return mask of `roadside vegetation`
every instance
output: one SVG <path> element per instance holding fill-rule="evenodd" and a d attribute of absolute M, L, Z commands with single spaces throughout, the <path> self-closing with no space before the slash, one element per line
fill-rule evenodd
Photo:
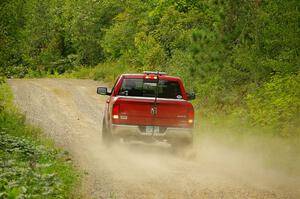
<path fill-rule="evenodd" d="M 122 1 L 116 0 L 104 1 L 82 0 L 75 1 L 69 0 L 33 0 L 25 1 L 19 0 L 11 1 L 5 0 L 0 2 L 0 74 L 9 77 L 55 77 L 59 76 L 79 78 L 88 78 L 113 82 L 118 75 L 125 72 L 140 72 L 144 70 L 161 70 L 181 77 L 189 90 L 194 90 L 198 98 L 194 102 L 201 126 L 203 121 L 222 128 L 240 129 L 259 128 L 258 134 L 266 134 L 299 140 L 300 134 L 300 18 L 299 0 L 275 0 L 271 1 L 251 0 L 230 0 L 226 1 L 214 0 L 153 0 L 149 1 L 130 0 Z"/>
<path fill-rule="evenodd" d="M 38 129 L 26 124 L 24 115 L 20 114 L 13 103 L 13 97 L 10 89 L 3 79 L 1 79 L 0 88 L 0 198 L 67 198 L 71 196 L 75 185 L 78 179 L 78 173 L 71 164 L 69 155 L 65 152 L 56 148 L 50 139 L 45 138 L 45 135 Z"/>

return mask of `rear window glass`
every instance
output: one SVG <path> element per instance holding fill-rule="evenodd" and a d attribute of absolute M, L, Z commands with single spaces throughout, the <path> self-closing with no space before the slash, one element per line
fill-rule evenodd
<path fill-rule="evenodd" d="M 122 96 L 128 96 L 149 97 L 155 97 L 156 90 L 157 88 L 158 97 L 161 98 L 182 99 L 182 95 L 180 87 L 178 81 L 159 80 L 158 85 L 157 87 L 157 80 L 135 79 L 124 79 L 118 94 Z"/>

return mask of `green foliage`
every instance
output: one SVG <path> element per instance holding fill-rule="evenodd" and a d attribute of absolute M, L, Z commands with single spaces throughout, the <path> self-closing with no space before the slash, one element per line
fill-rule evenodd
<path fill-rule="evenodd" d="M 108 82 L 113 83 L 118 76 L 124 73 L 132 73 L 138 71 L 132 68 L 130 72 L 127 67 L 126 68 L 123 64 L 117 63 L 106 63 L 104 64 L 100 64 L 93 68 L 89 68 L 83 67 L 78 68 L 76 72 L 69 74 L 71 75 L 66 75 L 66 77 L 76 78 L 85 79 L 89 79 L 100 80 Z"/>
<path fill-rule="evenodd" d="M 246 99 L 249 110 L 250 117 L 253 124 L 258 124 L 262 126 L 271 126 L 275 127 L 274 129 L 280 130 L 285 135 L 289 136 L 292 134 L 300 133 L 300 75 L 286 76 L 282 76 L 278 75 L 273 77 L 272 77 L 271 81 L 266 83 L 260 88 L 247 95 Z"/>
<path fill-rule="evenodd" d="M 55 149 L 51 143 L 40 136 L 41 132 L 37 129 L 25 125 L 25 117 L 19 113 L 13 104 L 13 97 L 7 84 L 3 83 L 0 86 L 0 198 L 36 198 L 40 197 L 49 198 L 64 198 L 69 197 L 75 182 L 77 175 L 70 163 L 65 161 L 67 158 L 67 154 L 59 150 Z"/>
<path fill-rule="evenodd" d="M 28 139 L 20 137 L 12 136 L 6 132 L 6 128 L 2 128 L 0 135 L 0 149 L 1 147 L 0 160 L 1 164 L 0 169 L 1 173 L 0 188 L 0 193 L 2 198 L 10 198 L 10 195 L 14 195 L 14 198 L 22 197 L 29 198 L 40 196 L 51 198 L 62 198 L 67 196 L 67 193 L 74 174 L 70 172 L 70 166 L 57 158 L 61 154 L 57 151 L 48 149 L 43 146 L 28 140 Z M 65 175 L 64 171 L 68 171 L 68 175 Z"/>
<path fill-rule="evenodd" d="M 164 50 L 154 38 L 150 36 L 148 36 L 143 32 L 136 34 L 135 41 L 135 46 L 137 50 L 137 54 L 135 54 L 137 62 L 142 66 L 163 66 L 165 65 L 166 57 Z M 155 70 L 154 68 L 151 70 Z"/>
<path fill-rule="evenodd" d="M 107 26 L 111 24 L 112 18 L 118 13 L 119 7 L 119 3 L 113 0 L 111 1 L 91 1 L 83 0 L 75 1 L 67 0 L 62 7 L 64 22 L 63 26 L 65 31 L 65 35 L 66 47 L 67 48 L 64 54 L 72 53 L 78 56 L 77 60 L 79 64 L 91 65 L 95 65 L 104 59 L 103 50 L 101 44 L 101 39 L 103 36 L 103 31 Z"/>

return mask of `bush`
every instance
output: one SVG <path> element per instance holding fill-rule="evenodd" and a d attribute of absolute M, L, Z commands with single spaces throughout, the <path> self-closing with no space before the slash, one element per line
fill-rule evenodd
<path fill-rule="evenodd" d="M 282 131 L 282 134 L 287 135 L 293 134 L 300 131 L 299 125 L 300 123 L 300 75 L 291 75 L 287 76 L 275 75 L 270 81 L 266 83 L 260 88 L 247 95 L 246 100 L 250 118 L 253 125 L 258 125 L 266 127 L 269 126 Z"/>
<path fill-rule="evenodd" d="M 107 63 L 103 64 L 100 64 L 95 67 L 95 72 L 93 78 L 95 80 L 104 80 L 110 82 L 114 82 L 116 78 L 120 75 L 124 73 L 130 73 L 131 69 L 120 64 L 116 63 Z"/>
<path fill-rule="evenodd" d="M 17 78 L 21 78 L 25 77 L 25 76 L 28 72 L 28 68 L 26 66 L 20 65 L 18 66 L 8 66 L 3 69 L 4 75 L 7 77 L 12 78 L 16 77 Z"/>
<path fill-rule="evenodd" d="M 92 68 L 80 67 L 82 68 L 77 69 L 77 71 L 72 73 L 70 76 L 73 77 L 83 79 L 90 79 L 106 81 L 111 83 L 115 83 L 114 82 L 118 76 L 124 73 L 128 73 L 136 71 L 136 69 L 127 67 L 123 64 L 117 63 L 111 62 L 113 63 L 108 63 L 98 64 L 96 67 Z"/>

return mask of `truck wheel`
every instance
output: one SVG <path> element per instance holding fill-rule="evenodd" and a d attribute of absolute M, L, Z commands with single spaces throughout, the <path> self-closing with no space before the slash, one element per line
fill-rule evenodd
<path fill-rule="evenodd" d="M 173 150 L 175 153 L 187 151 L 186 150 L 192 149 L 193 145 L 193 139 L 191 138 L 192 139 L 179 140 L 175 140 L 171 141 L 171 146 Z"/>
<path fill-rule="evenodd" d="M 103 120 L 102 131 L 102 141 L 104 145 L 108 147 L 111 146 L 114 140 L 114 139 L 110 131 L 106 126 L 105 122 Z"/>
<path fill-rule="evenodd" d="M 175 155 L 185 159 L 191 160 L 196 158 L 197 154 L 195 150 L 193 148 L 193 140 L 191 139 L 187 140 L 185 140 L 174 142 L 172 144 L 172 150 Z"/>

